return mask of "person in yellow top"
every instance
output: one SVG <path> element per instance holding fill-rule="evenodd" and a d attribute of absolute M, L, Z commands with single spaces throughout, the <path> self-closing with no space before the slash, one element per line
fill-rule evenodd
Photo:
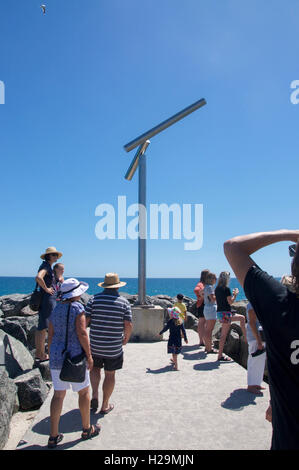
<path fill-rule="evenodd" d="M 187 308 L 185 304 L 183 302 L 184 297 L 182 294 L 178 294 L 177 297 L 177 301 L 174 305 L 173 307 L 177 307 L 180 311 L 180 317 L 184 323 L 187 321 Z"/>

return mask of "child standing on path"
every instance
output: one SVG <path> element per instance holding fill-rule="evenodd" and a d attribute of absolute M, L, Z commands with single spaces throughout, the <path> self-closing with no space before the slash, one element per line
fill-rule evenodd
<path fill-rule="evenodd" d="M 180 317 L 180 310 L 174 306 L 173 308 L 168 308 L 168 312 L 170 317 L 170 319 L 165 326 L 160 332 L 159 335 L 161 335 L 169 329 L 170 331 L 168 342 L 168 354 L 172 354 L 172 361 L 174 368 L 174 370 L 178 370 L 177 358 L 181 351 L 182 344 L 181 331 L 183 332 L 184 339 L 186 344 L 188 344 L 186 333 L 182 320 Z"/>
<path fill-rule="evenodd" d="M 177 301 L 174 305 L 174 307 L 178 308 L 180 312 L 180 317 L 184 323 L 186 322 L 187 318 L 187 308 L 185 303 L 183 303 L 184 298 L 183 294 L 178 294 L 177 297 Z"/>

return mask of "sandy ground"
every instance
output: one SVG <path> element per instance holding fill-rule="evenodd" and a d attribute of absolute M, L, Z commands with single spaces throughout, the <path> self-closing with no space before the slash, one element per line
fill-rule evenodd
<path fill-rule="evenodd" d="M 33 410 L 35 411 L 19 412 L 15 413 L 12 418 L 10 424 L 10 433 L 9 438 L 5 446 L 2 450 L 15 450 L 19 442 L 23 436 L 30 427 L 34 418 L 38 414 L 39 410 Z"/>

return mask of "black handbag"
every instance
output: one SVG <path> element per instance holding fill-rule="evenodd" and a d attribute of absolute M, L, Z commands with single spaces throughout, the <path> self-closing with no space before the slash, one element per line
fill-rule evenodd
<path fill-rule="evenodd" d="M 66 335 L 65 344 L 65 348 L 62 353 L 62 354 L 66 353 L 60 374 L 60 380 L 70 382 L 80 383 L 84 382 L 86 374 L 86 356 L 84 351 L 78 355 L 71 358 L 70 354 L 67 350 L 68 334 L 68 327 L 70 310 L 71 304 L 69 304 L 67 316 Z"/>
<path fill-rule="evenodd" d="M 29 303 L 29 306 L 32 311 L 38 311 L 40 308 L 42 300 L 43 294 L 44 293 L 40 290 L 38 290 L 39 285 L 36 282 L 36 285 L 35 289 L 31 295 Z"/>

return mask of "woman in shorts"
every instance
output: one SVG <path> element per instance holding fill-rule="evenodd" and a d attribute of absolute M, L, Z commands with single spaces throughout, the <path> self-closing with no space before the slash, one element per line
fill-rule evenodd
<path fill-rule="evenodd" d="M 63 434 L 59 433 L 59 424 L 63 403 L 67 390 L 71 388 L 74 392 L 78 392 L 79 398 L 79 405 L 82 421 L 83 430 L 81 436 L 83 440 L 89 439 L 99 434 L 100 430 L 99 426 L 90 424 L 90 395 L 89 390 L 90 382 L 89 373 L 93 366 L 93 360 L 91 354 L 89 338 L 86 328 L 86 321 L 84 308 L 80 300 L 81 295 L 89 288 L 88 284 L 84 282 L 79 282 L 77 279 L 71 278 L 63 282 L 60 289 L 61 295 L 61 302 L 58 302 L 51 315 L 49 323 L 49 337 L 50 369 L 54 391 L 50 407 L 50 423 L 51 428 L 48 444 L 48 448 L 54 448 L 63 438 Z M 87 368 L 84 381 L 79 383 L 63 381 L 59 378 L 66 352 L 65 348 L 67 317 L 69 311 L 69 315 L 67 345 L 67 350 L 71 357 L 78 356 L 84 350 L 87 362 Z"/>
<path fill-rule="evenodd" d="M 216 284 L 217 276 L 213 273 L 208 273 L 206 277 L 204 292 L 204 311 L 203 311 L 205 319 L 204 341 L 205 343 L 205 352 L 208 354 L 217 354 L 217 351 L 212 348 L 212 334 L 216 321 L 216 315 L 217 309 L 216 298 L 214 290 L 214 285 Z"/>
<path fill-rule="evenodd" d="M 204 346 L 204 337 L 205 323 L 206 321 L 204 315 L 204 290 L 206 278 L 207 274 L 210 272 L 207 268 L 201 272 L 201 274 L 200 279 L 194 290 L 194 292 L 197 298 L 196 307 L 197 308 L 198 324 L 199 346 Z"/>
<path fill-rule="evenodd" d="M 36 352 L 35 359 L 41 362 L 49 360 L 49 357 L 45 350 L 46 338 L 49 318 L 56 305 L 55 282 L 55 275 L 52 266 L 58 259 L 62 257 L 62 252 L 57 251 L 55 247 L 48 247 L 46 251 L 40 257 L 43 261 L 38 270 L 38 273 L 35 279 L 42 293 L 42 297 L 38 315 L 39 316 L 37 329 L 35 335 Z"/>
<path fill-rule="evenodd" d="M 232 361 L 229 357 L 224 355 L 223 352 L 224 346 L 229 329 L 230 329 L 231 321 L 239 321 L 243 333 L 244 339 L 247 343 L 246 335 L 245 318 L 243 315 L 233 314 L 231 310 L 231 306 L 235 300 L 239 292 L 237 288 L 233 289 L 233 295 L 229 287 L 230 277 L 230 272 L 221 272 L 219 277 L 218 284 L 215 290 L 216 299 L 217 303 L 217 318 L 222 325 L 221 334 L 219 345 L 218 357 L 218 361 Z"/>

